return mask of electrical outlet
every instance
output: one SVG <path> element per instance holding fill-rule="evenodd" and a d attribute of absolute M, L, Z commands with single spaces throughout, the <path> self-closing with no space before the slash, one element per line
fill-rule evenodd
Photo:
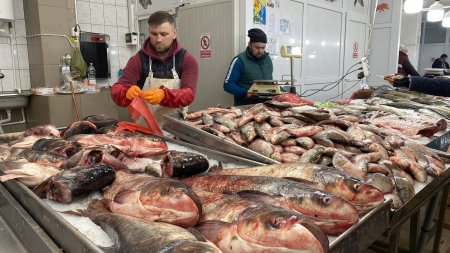
<path fill-rule="evenodd" d="M 73 27 L 71 29 L 71 36 L 76 37 L 80 36 L 79 35 L 79 31 L 75 31 L 75 29 L 77 28 Z"/>
<path fill-rule="evenodd" d="M 369 63 L 367 57 L 363 57 L 362 59 L 361 57 L 361 62 L 363 70 L 364 77 L 368 78 L 367 77 L 370 75 L 370 70 Z"/>

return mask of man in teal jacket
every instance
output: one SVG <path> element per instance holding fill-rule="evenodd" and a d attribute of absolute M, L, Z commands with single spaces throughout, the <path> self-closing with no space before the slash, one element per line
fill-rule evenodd
<path fill-rule="evenodd" d="M 236 56 L 232 61 L 224 82 L 224 90 L 234 95 L 234 105 L 238 105 L 253 104 L 265 100 L 257 97 L 251 97 L 247 96 L 247 92 L 253 83 L 254 80 L 273 80 L 272 76 L 273 68 L 272 61 L 269 55 L 265 50 L 267 42 L 267 36 L 262 30 L 255 28 L 248 30 L 248 36 L 250 40 L 245 51 Z"/>

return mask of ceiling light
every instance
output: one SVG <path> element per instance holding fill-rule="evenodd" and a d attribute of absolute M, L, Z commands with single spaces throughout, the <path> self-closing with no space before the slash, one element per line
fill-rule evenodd
<path fill-rule="evenodd" d="M 414 14 L 412 13 L 417 13 L 421 11 L 423 7 L 423 0 L 406 0 L 404 4 L 404 9 L 405 13 Z"/>
<path fill-rule="evenodd" d="M 443 20 L 442 21 L 442 26 L 445 27 L 450 27 L 450 11 L 448 11 L 444 16 Z"/>
<path fill-rule="evenodd" d="M 427 16 L 427 20 L 430 22 L 434 22 L 441 21 L 443 18 L 444 14 L 444 10 L 443 6 L 440 2 L 439 0 L 436 0 L 434 4 L 430 6 Z"/>

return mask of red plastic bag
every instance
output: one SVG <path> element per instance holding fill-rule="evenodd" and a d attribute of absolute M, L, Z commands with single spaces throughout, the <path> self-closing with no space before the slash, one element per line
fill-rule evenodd
<path fill-rule="evenodd" d="M 120 122 L 118 122 L 115 132 L 123 132 L 121 131 L 137 132 L 149 135 L 155 134 L 150 129 L 141 125 L 130 122 L 124 121 Z"/>
<path fill-rule="evenodd" d="M 130 113 L 132 120 L 136 120 L 140 118 L 140 116 L 144 117 L 144 119 L 148 127 L 152 134 L 159 135 L 163 135 L 163 133 L 155 118 L 153 114 L 149 109 L 143 99 L 139 96 L 138 96 L 133 99 L 133 100 L 128 108 L 128 112 Z"/>
<path fill-rule="evenodd" d="M 308 105 L 312 106 L 315 104 L 309 100 L 303 99 L 299 96 L 295 94 L 290 93 L 286 93 L 284 94 L 278 95 L 273 98 L 273 100 L 281 102 L 287 102 L 300 105 Z"/>

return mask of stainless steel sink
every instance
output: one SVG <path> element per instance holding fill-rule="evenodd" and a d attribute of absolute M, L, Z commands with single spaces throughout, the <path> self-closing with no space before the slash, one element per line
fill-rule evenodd
<path fill-rule="evenodd" d="M 0 93 L 0 110 L 13 109 L 23 108 L 27 106 L 29 102 L 28 97 L 32 94 L 29 92 L 24 92 L 20 93 Z"/>

